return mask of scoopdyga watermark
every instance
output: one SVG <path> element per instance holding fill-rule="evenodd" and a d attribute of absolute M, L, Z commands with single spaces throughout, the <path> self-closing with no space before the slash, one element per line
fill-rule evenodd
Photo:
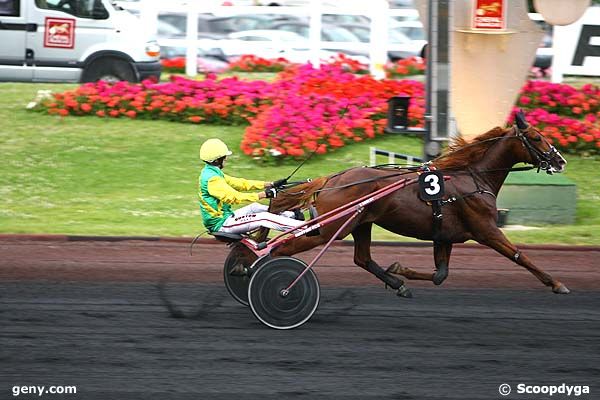
<path fill-rule="evenodd" d="M 567 396 L 579 397 L 580 395 L 590 394 L 590 387 L 586 385 L 571 385 L 564 383 L 557 385 L 531 385 L 523 383 L 517 383 L 515 394 L 539 394 L 548 396 L 561 395 L 562 397 Z M 505 383 L 499 385 L 498 391 L 503 396 L 507 396 L 511 394 L 512 388 L 509 384 Z"/>

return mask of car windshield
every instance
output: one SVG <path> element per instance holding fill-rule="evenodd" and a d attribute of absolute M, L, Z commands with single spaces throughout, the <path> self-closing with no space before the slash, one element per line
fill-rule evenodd
<path fill-rule="evenodd" d="M 361 42 L 369 42 L 370 40 L 370 29 L 365 27 L 366 28 L 359 27 L 355 27 L 351 29 L 351 31 L 354 35 L 358 37 Z"/>
<path fill-rule="evenodd" d="M 398 27 L 394 29 L 402 33 L 408 37 L 413 40 L 426 40 L 426 37 L 424 29 L 416 27 Z"/>
<path fill-rule="evenodd" d="M 157 24 L 157 32 L 159 36 L 179 36 L 183 35 L 183 32 L 179 29 L 173 26 L 168 23 L 158 19 Z"/>
<path fill-rule="evenodd" d="M 402 44 L 411 42 L 411 40 L 405 35 L 401 32 L 396 29 L 390 29 L 388 32 L 388 39 L 390 43 L 398 44 Z"/>
<path fill-rule="evenodd" d="M 338 42 L 348 42 L 346 41 L 354 42 L 359 41 L 357 37 L 347 30 L 343 28 L 337 27 L 328 27 L 323 29 L 323 33 L 328 37 L 328 40 Z"/>

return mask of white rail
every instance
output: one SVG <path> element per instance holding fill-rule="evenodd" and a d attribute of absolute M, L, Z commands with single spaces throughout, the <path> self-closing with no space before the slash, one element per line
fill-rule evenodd
<path fill-rule="evenodd" d="M 390 9 L 386 0 L 375 0 L 365 1 L 359 6 L 352 6 L 332 7 L 324 6 L 320 0 L 311 0 L 309 7 L 232 6 L 222 6 L 210 1 L 177 1 L 143 0 L 133 3 L 119 2 L 120 6 L 133 11 L 138 11 L 143 23 L 149 34 L 155 34 L 157 30 L 157 20 L 160 12 L 175 12 L 187 15 L 186 39 L 159 39 L 159 44 L 182 47 L 186 47 L 186 74 L 194 77 L 197 73 L 197 63 L 198 47 L 212 48 L 226 45 L 234 41 L 225 39 L 220 40 L 202 39 L 197 38 L 197 20 L 198 14 L 209 13 L 220 16 L 225 16 L 241 14 L 281 14 L 307 17 L 309 21 L 309 46 L 311 63 L 316 67 L 320 66 L 319 51 L 325 48 L 330 49 L 366 51 L 369 53 L 370 71 L 374 76 L 380 78 L 384 76 L 383 66 L 387 60 L 387 51 L 395 50 L 394 46 L 388 44 L 388 16 L 399 16 L 417 18 L 418 12 L 414 9 Z M 350 15 L 363 15 L 369 17 L 371 30 L 370 43 L 357 43 L 321 41 L 321 22 L 323 14 Z M 264 48 L 269 42 L 247 42 L 248 49 Z"/>

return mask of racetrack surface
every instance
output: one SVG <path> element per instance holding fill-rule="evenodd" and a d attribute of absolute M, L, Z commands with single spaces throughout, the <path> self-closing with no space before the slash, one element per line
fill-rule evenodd
<path fill-rule="evenodd" d="M 337 245 L 328 251 L 316 271 L 322 285 L 321 305 L 310 322 L 292 331 L 276 331 L 259 324 L 250 311 L 230 298 L 221 282 L 221 265 L 227 252 L 225 245 L 202 241 L 189 257 L 187 243 L 134 241 L 113 242 L 91 241 L 48 241 L 0 240 L 0 297 L 1 350 L 0 398 L 13 398 L 11 388 L 16 385 L 77 385 L 77 395 L 46 395 L 42 398 L 99 399 L 370 399 L 563 399 L 565 395 L 515 395 L 516 384 L 543 385 L 589 385 L 591 393 L 577 399 L 600 399 L 600 273 L 598 248 L 527 248 L 523 251 L 574 291 L 568 296 L 555 295 L 526 271 L 486 249 L 474 246 L 458 246 L 453 252 L 449 279 L 440 288 L 425 282 L 408 282 L 416 298 L 404 300 L 385 290 L 376 279 L 352 264 L 352 247 Z M 405 265 L 424 271 L 432 268 L 431 248 L 414 246 L 374 246 L 374 258 L 384 266 L 398 259 Z M 507 397 L 499 396 L 498 385 L 510 383 L 514 391 Z M 310 260 L 310 252 L 301 258 Z"/>

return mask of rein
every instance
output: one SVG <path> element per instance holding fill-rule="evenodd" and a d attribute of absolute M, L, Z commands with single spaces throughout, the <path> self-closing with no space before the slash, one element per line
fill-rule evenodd
<path fill-rule="evenodd" d="M 550 149 L 546 152 L 543 152 L 533 146 L 525 135 L 524 136 L 519 128 L 513 127 L 516 131 L 515 135 L 495 137 L 468 144 L 455 151 L 460 151 L 466 148 L 490 142 L 496 142 L 507 139 L 515 138 L 520 140 L 523 145 L 528 151 L 532 159 L 537 161 L 537 172 L 543 169 L 550 174 L 550 161 L 559 153 L 554 146 L 550 145 Z M 477 182 L 476 175 L 497 172 L 515 172 L 531 170 L 536 168 L 532 164 L 531 166 L 504 168 L 500 168 L 486 169 L 475 171 L 469 168 L 465 171 L 460 167 L 441 169 L 436 170 L 442 173 L 450 173 L 453 175 L 471 175 L 477 188 L 475 192 L 468 193 L 459 197 L 452 197 L 442 202 L 446 203 L 450 203 L 461 198 L 469 197 L 476 194 L 489 194 L 496 198 L 495 194 L 489 191 L 482 189 Z M 421 171 L 430 162 L 417 166 L 403 166 L 400 164 L 383 164 L 367 168 L 398 170 L 403 171 L 394 174 L 355 181 L 343 185 L 319 189 L 314 191 L 314 195 L 325 191 L 338 190 L 358 185 L 405 175 L 411 173 Z M 327 182 L 331 179 L 340 175 L 350 170 L 350 169 L 339 172 L 328 177 Z M 304 190 L 297 192 L 282 191 L 291 195 L 304 194 Z M 442 156 L 438 158 L 446 157 L 454 153 L 454 152 Z"/>

